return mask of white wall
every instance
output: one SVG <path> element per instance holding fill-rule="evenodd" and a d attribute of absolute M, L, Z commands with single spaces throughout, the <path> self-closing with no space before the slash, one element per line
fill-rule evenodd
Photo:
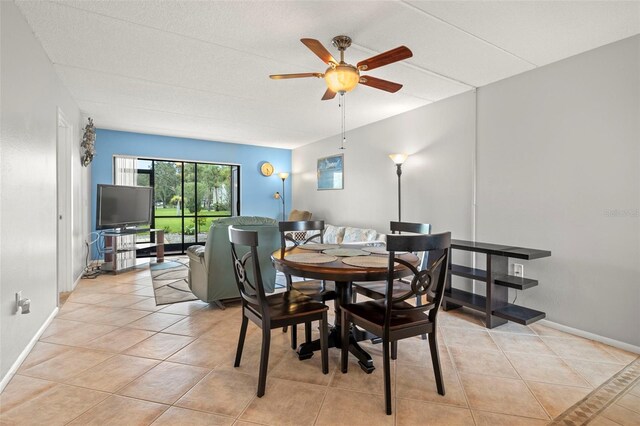
<path fill-rule="evenodd" d="M 371 227 L 385 233 L 389 231 L 389 222 L 397 219 L 397 182 L 396 167 L 387 155 L 394 153 L 405 153 L 411 155 L 402 167 L 403 221 L 431 223 L 435 232 L 451 230 L 459 238 L 472 238 L 472 210 L 473 156 L 475 139 L 475 93 L 468 92 L 370 125 L 349 131 L 344 156 L 345 190 L 317 191 L 316 186 L 316 167 L 318 158 L 339 153 L 340 138 L 336 136 L 293 150 L 293 207 L 312 211 L 314 219 L 322 219 L 331 224 Z"/>
<path fill-rule="evenodd" d="M 0 5 L 1 33 L 1 135 L 0 277 L 0 380 L 4 377 L 24 349 L 56 307 L 56 159 L 57 107 L 61 108 L 74 130 L 72 153 L 75 164 L 79 165 L 80 111 L 56 75 L 52 65 L 27 23 L 13 2 L 1 1 Z M 74 195 L 73 254 L 73 278 L 79 277 L 84 261 L 84 240 L 88 231 L 88 210 L 89 178 L 86 168 L 73 168 L 72 184 Z M 14 315 L 15 292 L 21 290 L 32 302 L 30 315 Z"/>
<path fill-rule="evenodd" d="M 532 261 L 525 265 L 525 273 L 540 279 L 540 287 L 518 295 L 518 302 L 545 311 L 549 320 L 617 340 L 640 346 L 640 143 L 640 35 L 481 88 L 478 92 L 478 175 L 477 239 L 549 249 L 553 252 L 550 259 Z M 610 210 L 619 210 L 624 217 L 608 216 Z"/>
<path fill-rule="evenodd" d="M 640 35 L 477 89 L 477 133 L 476 128 L 475 93 L 467 93 L 349 132 L 345 160 L 345 191 L 316 191 L 315 159 L 338 152 L 339 138 L 329 138 L 293 151 L 294 208 L 311 210 L 317 218 L 337 223 L 372 226 L 381 231 L 388 229 L 388 220 L 396 218 L 396 183 L 393 165 L 385 154 L 404 151 L 413 155 L 403 168 L 404 220 L 433 223 L 435 232 L 451 229 L 454 238 L 472 238 L 472 201 L 474 173 L 477 180 L 476 240 L 552 250 L 552 257 L 526 263 L 525 275 L 540 279 L 540 286 L 518 294 L 518 304 L 545 311 L 549 320 L 640 347 L 640 219 L 636 213 L 640 207 Z M 606 210 L 621 210 L 627 217 L 607 217 Z M 477 173 L 472 167 L 477 149 Z"/>

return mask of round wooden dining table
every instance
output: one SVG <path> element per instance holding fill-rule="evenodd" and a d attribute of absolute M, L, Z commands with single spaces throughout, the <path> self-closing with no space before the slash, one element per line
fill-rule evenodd
<path fill-rule="evenodd" d="M 271 257 L 276 270 L 292 276 L 329 281 L 334 281 L 337 297 L 334 302 L 335 312 L 335 322 L 329 333 L 329 347 L 341 348 L 341 305 L 352 303 L 352 282 L 381 281 L 387 281 L 388 267 L 360 267 L 352 266 L 342 262 L 343 257 L 339 257 L 334 261 L 326 263 L 305 263 L 288 260 L 287 256 L 294 254 L 309 253 L 308 245 L 305 250 L 297 247 L 284 251 L 280 249 L 273 252 Z M 357 357 L 360 367 L 369 374 L 375 370 L 371 356 L 356 342 L 378 337 L 367 332 L 355 328 L 351 330 L 350 337 L 349 351 Z M 314 351 L 320 350 L 320 340 L 302 343 L 297 350 L 300 361 L 312 357 Z M 404 265 L 397 263 L 394 270 L 394 279 L 398 279 L 411 274 L 410 270 Z M 419 264 L 419 258 L 410 252 L 396 256 L 416 266 Z M 370 256 L 382 257 L 387 260 L 387 255 L 371 254 Z"/>

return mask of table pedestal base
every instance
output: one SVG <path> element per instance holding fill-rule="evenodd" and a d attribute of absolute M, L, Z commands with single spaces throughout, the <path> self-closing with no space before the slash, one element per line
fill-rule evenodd
<path fill-rule="evenodd" d="M 358 358 L 358 363 L 362 369 L 368 374 L 372 373 L 375 369 L 372 358 L 358 343 L 358 341 L 373 339 L 377 339 L 377 336 L 362 330 L 352 328 L 349 338 L 349 351 Z M 320 340 L 315 340 L 310 342 L 301 344 L 296 351 L 298 355 L 299 360 L 305 360 L 311 358 L 314 352 L 320 350 Z M 331 327 L 328 337 L 328 346 L 342 349 L 340 326 Z"/>
<path fill-rule="evenodd" d="M 335 325 L 330 328 L 328 338 L 328 348 L 334 347 L 341 349 L 341 306 L 351 303 L 352 299 L 352 286 L 350 281 L 335 281 L 335 285 L 337 293 L 337 297 L 334 301 L 335 315 Z M 365 340 L 371 340 L 379 338 L 372 334 L 352 326 L 349 335 L 349 351 L 358 358 L 358 362 L 361 368 L 368 374 L 372 373 L 375 369 L 372 358 L 357 342 Z M 308 359 L 312 357 L 314 351 L 320 351 L 320 341 L 316 340 L 310 342 L 301 344 L 296 351 L 300 360 Z"/>

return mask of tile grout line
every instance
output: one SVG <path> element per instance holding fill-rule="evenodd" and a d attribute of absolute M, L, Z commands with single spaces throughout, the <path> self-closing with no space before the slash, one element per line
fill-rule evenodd
<path fill-rule="evenodd" d="M 451 353 L 449 346 L 446 342 L 446 338 L 444 338 L 445 342 L 445 346 L 448 355 L 455 371 L 456 376 L 460 385 L 468 409 L 471 415 L 473 421 L 475 425 L 479 425 L 478 424 L 473 414 L 473 411 L 464 385 L 461 377 L 460 372 L 454 358 Z"/>
<path fill-rule="evenodd" d="M 504 350 L 503 354 L 508 361 L 512 366 L 525 385 L 528 390 L 541 407 L 551 420 L 553 419 L 553 416 L 548 412 L 546 408 L 535 394 L 528 384 L 524 377 L 520 373 L 505 352 Z M 556 354 L 557 358 L 562 361 L 562 358 L 550 347 L 545 343 L 541 336 L 539 336 L 535 330 L 531 329 L 536 335 L 536 336 L 552 353 Z"/>
<path fill-rule="evenodd" d="M 324 394 L 313 422 L 312 425 L 316 425 L 325 402 L 327 394 L 328 394 L 331 382 L 336 373 L 337 369 L 334 369 L 334 371 L 330 378 L 329 382 L 328 383 L 325 387 Z"/>
<path fill-rule="evenodd" d="M 77 416 L 73 418 L 69 421 L 64 423 L 66 425 L 70 424 L 71 423 L 86 413 L 100 404 L 109 398 L 110 396 L 108 393 L 107 396 L 103 399 L 92 405 L 84 411 Z"/>
<path fill-rule="evenodd" d="M 551 416 L 545 407 L 534 393 L 529 386 L 527 382 L 513 364 L 503 349 L 495 340 L 492 334 L 488 333 L 493 342 L 497 346 L 501 353 L 507 360 L 525 386 L 527 390 L 534 399 L 542 409 L 547 416 L 549 418 L 544 420 L 553 419 L 553 416 Z"/>

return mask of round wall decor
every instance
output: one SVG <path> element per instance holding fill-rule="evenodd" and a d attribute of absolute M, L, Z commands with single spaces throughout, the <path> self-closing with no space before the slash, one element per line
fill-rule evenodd
<path fill-rule="evenodd" d="M 268 162 L 263 162 L 260 168 L 261 173 L 265 176 L 267 176 L 267 177 L 272 175 L 274 171 L 274 168 L 272 164 Z"/>

